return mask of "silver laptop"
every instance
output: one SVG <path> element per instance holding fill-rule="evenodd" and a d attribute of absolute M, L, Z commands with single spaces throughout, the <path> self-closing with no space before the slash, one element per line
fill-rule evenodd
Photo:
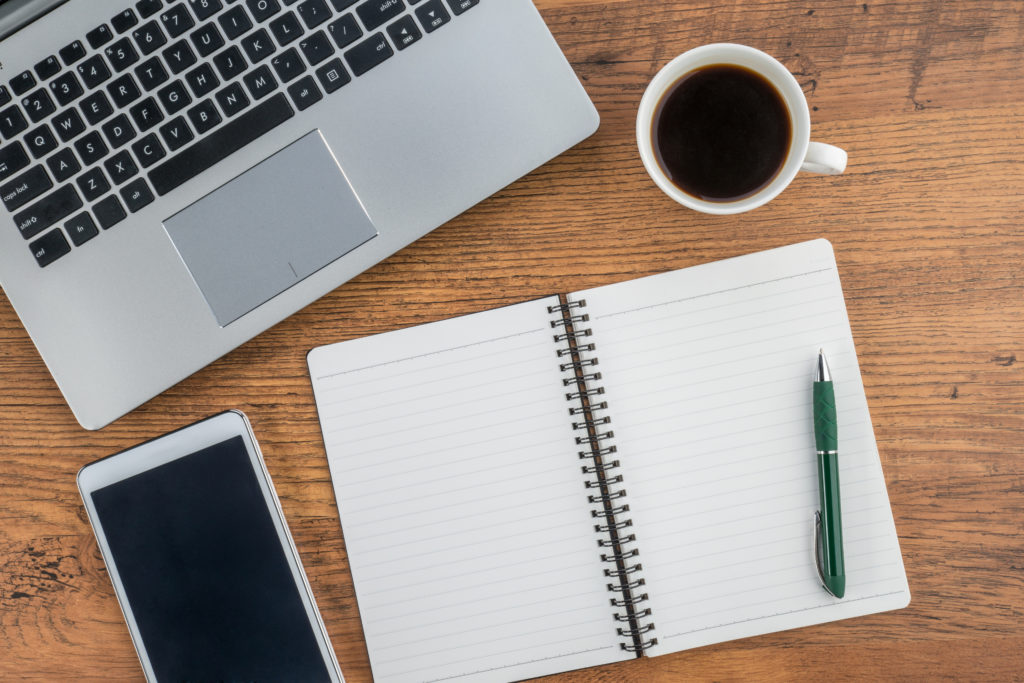
<path fill-rule="evenodd" d="M 100 428 L 590 135 L 598 126 L 598 115 L 530 0 L 0 0 L 0 281 L 77 418 L 86 429 Z"/>

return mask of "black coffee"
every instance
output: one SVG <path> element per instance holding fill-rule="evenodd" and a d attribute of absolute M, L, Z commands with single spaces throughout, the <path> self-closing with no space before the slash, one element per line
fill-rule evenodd
<path fill-rule="evenodd" d="M 664 94 L 655 111 L 652 129 L 652 145 L 661 168 L 677 187 L 696 198 L 714 202 L 735 201 L 756 193 L 771 182 L 784 164 L 792 136 L 791 123 L 785 102 L 775 87 L 760 74 L 737 65 L 717 64 L 699 68 L 683 76 Z"/>

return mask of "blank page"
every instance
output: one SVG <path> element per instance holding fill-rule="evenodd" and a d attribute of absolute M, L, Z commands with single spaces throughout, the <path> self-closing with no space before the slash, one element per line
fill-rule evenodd
<path fill-rule="evenodd" d="M 571 426 L 548 306 L 559 303 L 556 297 L 314 349 L 308 360 L 374 678 L 379 683 L 393 681 L 481 681 L 521 679 L 632 658 L 619 645 L 584 480 Z"/>
<path fill-rule="evenodd" d="M 910 601 L 908 588 L 833 254 L 829 242 L 820 240 L 572 294 L 571 299 L 585 299 L 613 428 L 645 578 L 659 644 L 649 653 L 654 654 L 902 607 Z M 837 601 L 822 590 L 813 565 L 812 518 L 819 505 L 811 404 L 812 383 L 819 347 L 824 349 L 832 370 L 838 407 L 841 491 L 847 575 L 846 598 Z"/>

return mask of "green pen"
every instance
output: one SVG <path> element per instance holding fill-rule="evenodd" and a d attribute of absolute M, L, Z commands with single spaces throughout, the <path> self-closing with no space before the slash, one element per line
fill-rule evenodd
<path fill-rule="evenodd" d="M 820 349 L 818 358 L 816 376 L 813 385 L 813 409 L 819 480 L 820 510 L 816 515 L 815 536 L 815 559 L 820 580 L 826 591 L 838 599 L 844 596 L 846 583 L 843 548 L 839 478 L 837 421 L 833 382 L 824 353 Z"/>

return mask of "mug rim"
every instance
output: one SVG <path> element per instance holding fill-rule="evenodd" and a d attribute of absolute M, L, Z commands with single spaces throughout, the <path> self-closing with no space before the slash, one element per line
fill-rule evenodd
<path fill-rule="evenodd" d="M 701 212 L 720 215 L 740 213 L 762 206 L 780 194 L 797 175 L 806 155 L 810 139 L 810 118 L 808 104 L 799 84 L 786 67 L 769 54 L 752 47 L 735 43 L 712 43 L 693 48 L 677 56 L 661 68 L 645 89 L 638 111 L 636 123 L 637 142 L 642 161 L 648 174 L 661 190 L 680 204 Z M 669 88 L 683 76 L 699 68 L 715 64 L 734 64 L 754 71 L 766 78 L 778 91 L 787 107 L 792 127 L 791 141 L 782 166 L 768 185 L 750 196 L 727 202 L 713 202 L 697 198 L 683 191 L 670 180 L 658 161 L 653 148 L 653 116 L 658 105 Z"/>

